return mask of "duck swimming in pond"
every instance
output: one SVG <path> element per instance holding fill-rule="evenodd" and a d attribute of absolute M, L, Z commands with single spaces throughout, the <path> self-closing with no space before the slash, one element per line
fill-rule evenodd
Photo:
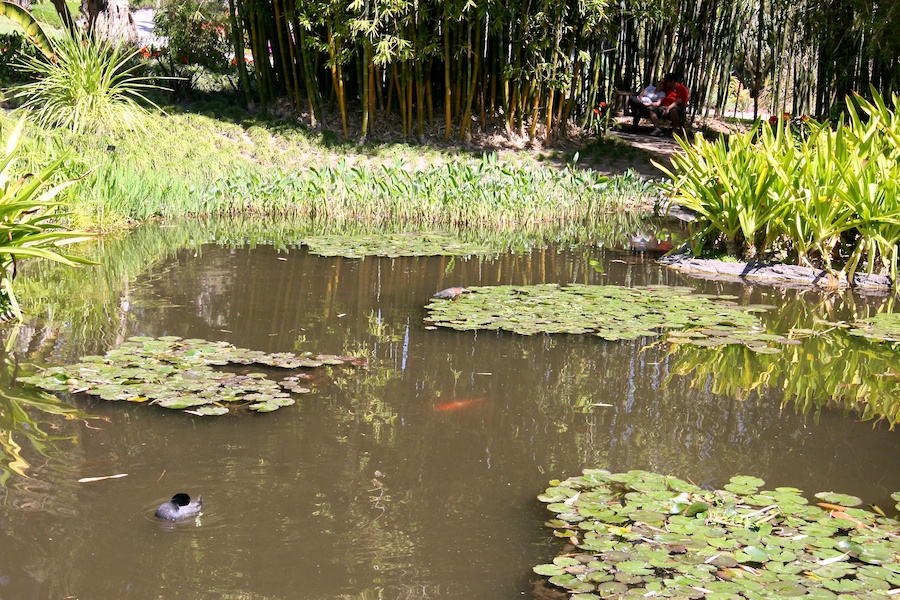
<path fill-rule="evenodd" d="M 170 521 L 182 520 L 194 517 L 200 513 L 202 504 L 202 496 L 198 496 L 193 502 L 187 493 L 178 493 L 172 497 L 172 499 L 164 503 L 156 510 L 155 515 L 157 518 Z"/>

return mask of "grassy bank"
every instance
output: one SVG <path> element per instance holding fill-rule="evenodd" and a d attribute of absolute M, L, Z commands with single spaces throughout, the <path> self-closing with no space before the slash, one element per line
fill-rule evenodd
<path fill-rule="evenodd" d="M 174 107 L 151 115 L 143 132 L 78 135 L 60 129 L 42 130 L 32 125 L 26 132 L 24 167 L 34 169 L 51 158 L 66 154 L 65 177 L 85 176 L 66 199 L 72 206 L 72 226 L 107 232 L 158 217 L 169 218 L 202 215 L 247 214 L 287 214 L 313 219 L 359 219 L 408 222 L 412 226 L 477 226 L 504 229 L 558 222 L 590 221 L 650 199 L 656 191 L 634 174 L 609 179 L 590 169 L 543 163 L 528 153 L 483 153 L 451 148 L 446 150 L 397 143 L 358 145 L 340 142 L 328 134 L 316 134 L 279 119 L 249 116 L 229 107 L 194 105 L 190 113 Z M 0 116 L 0 129 L 11 127 L 12 115 Z"/>

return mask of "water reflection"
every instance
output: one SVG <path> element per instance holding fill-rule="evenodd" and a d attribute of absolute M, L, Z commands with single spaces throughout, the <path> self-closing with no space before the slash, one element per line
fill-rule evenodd
<path fill-rule="evenodd" d="M 692 375 L 695 387 L 709 387 L 714 393 L 741 399 L 752 393 L 767 389 L 782 390 L 783 405 L 802 414 L 809 414 L 818 419 L 824 409 L 838 409 L 864 420 L 884 420 L 892 429 L 900 420 L 900 375 L 897 371 L 897 346 L 867 341 L 847 334 L 841 329 L 826 334 L 806 337 L 799 346 L 784 348 L 781 354 L 769 355 L 757 354 L 744 347 L 729 346 L 712 349 L 702 349 L 681 345 L 672 348 L 675 361 L 674 372 L 683 375 Z"/>
<path fill-rule="evenodd" d="M 168 278 L 172 259 L 177 255 L 201 259 L 204 246 L 212 244 L 235 251 L 265 246 L 275 250 L 283 260 L 292 253 L 306 252 L 298 247 L 303 236 L 336 233 L 347 235 L 392 232 L 368 223 L 351 222 L 334 225 L 330 229 L 304 221 L 239 218 L 227 220 L 179 221 L 174 223 L 141 227 L 123 237 L 103 238 L 94 245 L 80 245 L 72 251 L 101 264 L 76 270 L 49 262 L 29 262 L 21 267 L 22 276 L 17 280 L 25 314 L 40 317 L 28 323 L 22 338 L 31 346 L 54 346 L 54 359 L 68 362 L 79 355 L 101 353 L 107 348 L 121 344 L 128 320 L 141 320 L 140 307 L 132 307 L 132 296 L 143 286 L 153 286 Z M 514 252 L 527 254 L 550 243 L 571 244 L 613 248 L 626 247 L 635 232 L 652 227 L 652 222 L 631 213 L 613 213 L 602 223 L 590 226 L 524 228 L 500 234 L 471 230 L 454 232 L 463 240 L 495 248 L 498 254 Z M 194 301 L 203 304 L 203 295 L 216 294 L 215 285 L 228 286 L 230 278 L 239 275 L 229 270 L 236 264 L 223 264 L 225 270 L 203 272 L 206 286 Z M 197 265 L 179 260 L 178 269 L 210 268 L 200 259 Z M 445 272 L 451 272 L 458 259 L 446 258 L 441 261 Z M 258 279 L 245 281 L 242 291 L 258 294 L 253 285 Z M 631 255 L 642 262 L 645 255 Z M 291 296 L 283 296 L 283 302 L 289 302 Z M 208 319 L 215 321 L 216 315 L 207 315 Z M 290 289 L 272 291 L 291 293 Z M 317 293 L 329 293 L 326 287 Z"/>
<path fill-rule="evenodd" d="M 96 274 L 97 284 L 38 279 L 48 292 L 36 304 L 62 320 L 36 323 L 17 342 L 16 355 L 41 364 L 68 361 L 89 349 L 100 353 L 130 335 L 174 335 L 224 341 L 265 352 L 310 351 L 368 356 L 368 370 L 328 370 L 298 405 L 264 416 L 199 418 L 152 407 L 74 400 L 81 409 L 102 418 L 86 423 L 49 414 L 50 430 L 69 440 L 29 474 L 27 497 L 10 478 L 0 516 L 5 553 L 0 568 L 9 578 L 0 596 L 43 598 L 502 598 L 532 595 L 532 566 L 557 555 L 558 547 L 543 525 L 548 515 L 535 499 L 550 478 L 568 476 L 588 466 L 661 471 L 707 485 L 721 485 L 736 473 L 758 475 L 770 484 L 851 493 L 886 507 L 888 493 L 900 489 L 899 438 L 883 424 L 859 423 L 823 406 L 816 421 L 783 406 L 785 395 L 779 385 L 759 386 L 742 395 L 724 385 L 715 370 L 646 340 L 614 343 L 582 336 L 536 336 L 424 329 L 424 306 L 435 291 L 458 284 L 592 283 L 631 285 L 695 283 L 631 251 L 584 246 L 538 245 L 491 259 L 411 258 L 351 260 L 315 257 L 282 241 L 281 245 L 200 245 L 192 235 L 174 236 L 182 246 L 165 247 L 148 234 L 128 260 L 119 247 Z M 773 328 L 799 323 L 828 311 L 798 293 L 706 282 L 695 285 L 703 292 L 734 292 L 742 301 L 784 305 L 786 309 L 764 317 Z M 161 530 L 147 513 L 179 491 L 204 495 L 204 513 L 199 525 Z M 879 309 L 875 300 L 829 301 L 830 320 Z M 79 485 L 79 478 L 127 472 L 127 477 Z M 73 295 L 54 301 L 56 284 Z"/>
<path fill-rule="evenodd" d="M 36 477 L 46 465 L 51 464 L 55 467 L 60 460 L 66 457 L 69 443 L 76 439 L 61 433 L 57 420 L 88 419 L 89 415 L 52 395 L 30 388 L 21 388 L 15 382 L 20 366 L 17 358 L 0 349 L 0 486 L 5 486 L 15 474 L 19 480 Z M 6 333 L 14 339 L 18 332 L 16 327 Z"/>

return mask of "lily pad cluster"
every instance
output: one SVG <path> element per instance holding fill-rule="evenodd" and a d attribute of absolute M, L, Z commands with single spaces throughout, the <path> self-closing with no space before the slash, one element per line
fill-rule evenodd
<path fill-rule="evenodd" d="M 103 356 L 85 356 L 79 364 L 47 368 L 37 375 L 19 378 L 21 382 L 30 383 L 50 392 L 84 393 L 112 401 L 145 402 L 202 416 L 227 414 L 230 407 L 239 406 L 258 412 L 270 412 L 295 403 L 290 395 L 310 392 L 300 382 L 311 377 L 306 373 L 295 374 L 277 382 L 263 373 L 230 373 L 212 367 L 230 365 L 260 365 L 290 370 L 315 368 L 325 365 L 361 364 L 360 359 L 345 356 L 280 353 L 270 354 L 236 347 L 226 342 L 165 336 L 160 338 L 132 337 L 121 346 L 108 352 Z"/>
<path fill-rule="evenodd" d="M 763 306 L 739 306 L 728 296 L 715 297 L 693 294 L 690 288 L 662 286 L 632 287 L 575 284 L 562 287 L 554 283 L 529 286 L 474 286 L 469 289 L 473 292 L 450 301 L 434 300 L 425 307 L 429 312 L 427 320 L 435 325 L 461 330 L 504 330 L 526 335 L 549 333 L 592 334 L 608 340 L 629 340 L 659 335 L 666 330 L 677 330 L 667 338 L 669 342 L 708 346 L 728 344 L 742 344 L 756 351 L 766 352 L 777 351 L 770 343 L 794 343 L 783 336 L 767 334 L 753 313 L 768 308 Z"/>
<path fill-rule="evenodd" d="M 362 258 L 366 256 L 401 257 L 436 256 L 464 256 L 494 253 L 493 249 L 480 245 L 462 241 L 450 234 L 438 232 L 412 233 L 378 234 L 348 236 L 338 235 L 307 236 L 302 239 L 302 243 L 308 247 L 311 253 L 329 257 Z"/>
<path fill-rule="evenodd" d="M 817 504 L 811 504 L 798 488 L 784 487 L 764 491 L 762 479 L 737 475 L 721 490 L 706 490 L 680 479 L 637 470 L 619 474 L 592 468 L 564 481 L 555 480 L 539 498 L 555 516 L 546 524 L 577 548 L 533 569 L 537 574 L 549 577 L 551 583 L 569 591 L 578 600 L 632 597 L 711 599 L 804 597 L 817 599 L 884 598 L 900 589 L 900 521 L 856 507 L 863 502 L 856 497 L 828 492 L 816 494 Z"/>
<path fill-rule="evenodd" d="M 852 335 L 863 337 L 875 341 L 900 342 L 900 313 L 881 313 L 871 317 L 855 322 L 848 332 Z"/>

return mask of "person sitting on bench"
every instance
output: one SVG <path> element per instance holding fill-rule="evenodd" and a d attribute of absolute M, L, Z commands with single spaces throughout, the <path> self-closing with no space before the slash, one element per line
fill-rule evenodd
<path fill-rule="evenodd" d="M 628 99 L 629 110 L 634 118 L 632 127 L 632 131 L 637 131 L 639 121 L 641 117 L 650 118 L 650 107 L 659 106 L 660 101 L 666 96 L 666 92 L 663 88 L 662 81 L 657 85 L 648 85 L 636 95 L 632 95 Z"/>
<path fill-rule="evenodd" d="M 659 106 L 651 108 L 649 117 L 654 126 L 651 136 L 659 136 L 664 133 L 659 127 L 659 117 L 668 117 L 672 123 L 673 131 L 682 130 L 686 107 L 689 100 L 689 91 L 679 80 L 678 75 L 669 72 L 663 79 L 662 86 L 667 95 L 659 102 Z"/>

